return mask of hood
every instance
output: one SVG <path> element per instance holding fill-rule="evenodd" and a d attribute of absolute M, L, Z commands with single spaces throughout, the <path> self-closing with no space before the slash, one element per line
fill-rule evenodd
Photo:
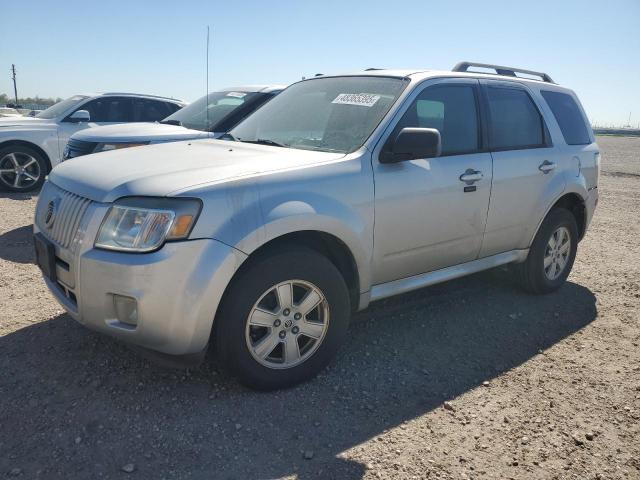
<path fill-rule="evenodd" d="M 89 128 L 77 132 L 70 138 L 77 140 L 102 143 L 115 142 L 119 143 L 154 142 L 183 140 L 199 138 L 205 138 L 208 136 L 207 132 L 189 129 L 181 126 L 171 125 L 156 123 L 125 123 Z"/>
<path fill-rule="evenodd" d="M 55 125 L 54 121 L 50 119 L 45 119 L 23 116 L 18 117 L 0 117 L 0 129 L 8 127 L 34 127 L 44 125 Z"/>
<path fill-rule="evenodd" d="M 55 167 L 49 175 L 49 180 L 63 189 L 99 202 L 111 202 L 123 196 L 168 196 L 175 192 L 183 192 L 193 187 L 219 183 L 247 176 L 317 164 L 342 158 L 345 154 L 310 151 L 218 140 L 198 140 L 190 142 L 181 142 L 135 147 L 89 155 L 64 162 Z"/>

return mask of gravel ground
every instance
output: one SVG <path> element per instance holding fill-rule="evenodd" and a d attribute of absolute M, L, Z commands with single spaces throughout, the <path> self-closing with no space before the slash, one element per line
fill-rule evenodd
<path fill-rule="evenodd" d="M 354 317 L 346 344 L 333 365 L 315 380 L 292 389 L 274 393 L 258 393 L 244 389 L 219 371 L 213 360 L 194 370 L 169 370 L 150 363 L 114 341 L 84 329 L 66 315 L 45 288 L 33 261 L 30 228 L 36 197 L 0 193 L 0 477 L 60 479 L 83 478 L 207 479 L 328 478 L 342 479 L 411 478 L 525 478 L 640 479 L 640 348 L 640 139 L 600 137 L 604 157 L 597 214 L 579 252 L 570 281 L 557 293 L 539 297 L 521 293 L 504 270 L 490 271 L 381 302 Z"/>

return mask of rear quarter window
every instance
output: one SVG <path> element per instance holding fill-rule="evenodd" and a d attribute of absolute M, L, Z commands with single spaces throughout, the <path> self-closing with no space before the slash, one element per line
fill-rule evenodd
<path fill-rule="evenodd" d="M 559 92 L 542 90 L 541 94 L 549 106 L 560 128 L 566 143 L 569 145 L 583 145 L 591 143 L 589 131 L 582 114 L 574 99 L 571 95 Z"/>

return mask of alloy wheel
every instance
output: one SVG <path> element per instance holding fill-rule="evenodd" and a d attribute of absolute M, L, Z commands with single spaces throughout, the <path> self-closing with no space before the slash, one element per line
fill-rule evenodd
<path fill-rule="evenodd" d="M 552 234 L 545 248 L 544 261 L 544 270 L 546 277 L 550 280 L 555 280 L 564 272 L 570 256 L 571 250 L 571 239 L 569 231 L 566 227 L 558 227 Z"/>
<path fill-rule="evenodd" d="M 330 317 L 328 302 L 320 289 L 312 283 L 301 280 L 289 280 L 273 286 L 263 293 L 251 310 L 246 322 L 245 336 L 248 349 L 255 360 L 268 368 L 281 369 L 292 368 L 307 360 L 320 346 L 328 329 Z"/>
<path fill-rule="evenodd" d="M 0 159 L 0 181 L 7 186 L 18 189 L 27 188 L 37 183 L 40 178 L 41 172 L 40 166 L 37 160 L 32 156 L 28 154 L 20 152 L 16 152 L 7 154 Z"/>

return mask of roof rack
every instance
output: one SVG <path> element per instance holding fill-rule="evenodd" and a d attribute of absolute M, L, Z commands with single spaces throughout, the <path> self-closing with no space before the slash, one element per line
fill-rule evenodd
<path fill-rule="evenodd" d="M 468 72 L 469 67 L 478 67 L 492 69 L 496 71 L 496 75 L 500 75 L 517 77 L 516 73 L 520 73 L 540 77 L 541 80 L 548 83 L 555 83 L 548 74 L 541 72 L 534 71 L 511 67 L 497 65 L 472 62 L 458 62 L 451 71 L 458 72 Z"/>
<path fill-rule="evenodd" d="M 136 93 L 132 92 L 103 92 L 102 95 L 107 95 L 111 96 L 115 95 L 134 96 L 147 97 L 152 98 L 156 98 L 166 100 L 172 100 L 184 103 L 184 101 L 176 98 L 149 94 Z"/>

